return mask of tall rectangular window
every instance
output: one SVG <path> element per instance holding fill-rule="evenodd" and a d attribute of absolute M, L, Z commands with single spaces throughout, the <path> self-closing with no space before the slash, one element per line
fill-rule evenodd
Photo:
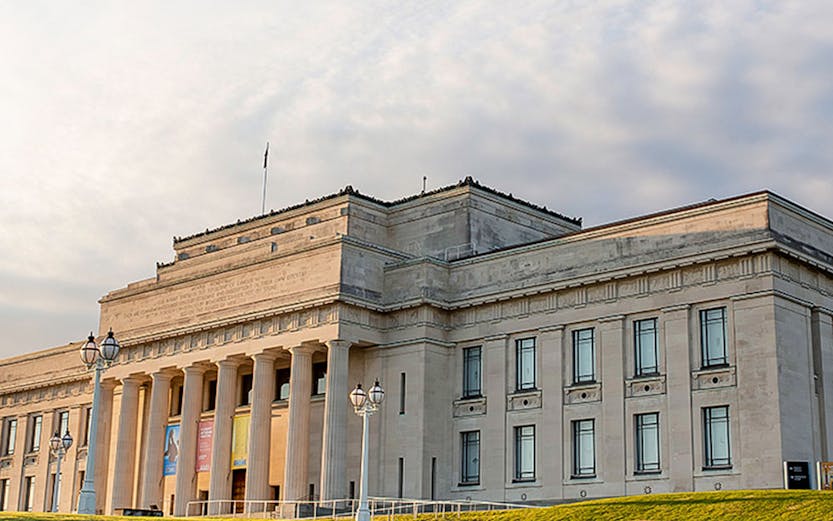
<path fill-rule="evenodd" d="M 481 347 L 470 347 L 463 349 L 463 398 L 477 397 L 481 396 Z"/>
<path fill-rule="evenodd" d="M 57 432 L 61 433 L 61 436 L 69 430 L 69 411 L 59 411 L 57 418 Z"/>
<path fill-rule="evenodd" d="M 24 494 L 23 499 L 24 501 L 22 505 L 24 511 L 32 512 L 34 504 L 35 482 L 35 476 L 26 476 L 24 480 Z"/>
<path fill-rule="evenodd" d="M 479 484 L 480 470 L 480 431 L 461 432 L 461 447 L 462 451 L 461 470 L 461 485 L 468 485 Z"/>
<path fill-rule="evenodd" d="M 703 409 L 704 432 L 704 466 L 707 468 L 726 468 L 731 467 L 731 459 L 729 413 L 728 406 L 718 406 L 716 407 L 708 407 Z"/>
<path fill-rule="evenodd" d="M 398 499 L 403 497 L 404 479 L 404 458 L 400 457 L 398 460 L 398 474 L 397 495 Z"/>
<path fill-rule="evenodd" d="M 701 335 L 702 367 L 706 367 L 724 365 L 728 363 L 726 344 L 726 307 L 717 308 L 700 311 Z"/>
<path fill-rule="evenodd" d="M 204 411 L 211 411 L 215 410 L 216 405 L 217 385 L 217 378 L 208 381 L 208 388 Z"/>
<path fill-rule="evenodd" d="M 10 479 L 2 479 L 0 482 L 0 511 L 8 511 L 8 501 L 10 490 Z"/>
<path fill-rule="evenodd" d="M 535 425 L 527 425 L 525 426 L 519 426 L 514 428 L 514 444 L 515 448 L 514 477 L 515 481 L 535 481 Z"/>
<path fill-rule="evenodd" d="M 573 383 L 588 383 L 595 382 L 595 363 L 594 332 L 593 328 L 579 330 L 573 331 L 572 335 L 573 339 Z"/>
<path fill-rule="evenodd" d="M 89 445 L 89 436 L 91 431 L 92 411 L 92 407 L 86 407 L 84 410 L 84 416 L 85 420 L 84 425 L 84 429 L 81 440 L 82 441 L 81 446 L 85 446 Z M 62 436 L 65 433 L 61 433 Z"/>
<path fill-rule="evenodd" d="M 276 388 L 275 386 L 276 395 L 275 400 L 287 400 L 289 396 L 289 390 L 290 386 L 289 382 L 290 376 L 290 370 L 287 368 L 276 370 Z"/>
<path fill-rule="evenodd" d="M 15 450 L 17 426 L 17 418 L 8 418 L 5 422 L 4 436 L 5 444 L 3 452 L 4 455 L 13 455 Z"/>
<path fill-rule="evenodd" d="M 657 353 L 658 349 L 657 319 L 634 320 L 635 371 L 635 376 L 640 376 L 653 375 L 658 373 L 658 357 Z"/>
<path fill-rule="evenodd" d="M 240 398 L 237 406 L 243 406 L 251 404 L 251 392 L 253 388 L 253 374 L 245 374 L 240 377 Z"/>
<path fill-rule="evenodd" d="M 400 385 L 399 408 L 399 415 L 405 415 L 406 397 L 406 373 L 402 372 L 400 375 Z"/>
<path fill-rule="evenodd" d="M 595 428 L 593 419 L 579 420 L 572 422 L 573 446 L 573 477 L 592 477 L 596 475 L 595 460 Z"/>
<path fill-rule="evenodd" d="M 32 422 L 32 426 L 30 430 L 30 436 L 27 444 L 29 452 L 35 452 L 39 451 L 42 432 L 42 421 L 43 419 L 41 415 L 39 415 L 30 417 L 30 421 Z"/>
<path fill-rule="evenodd" d="M 313 363 L 313 395 L 324 395 L 326 392 L 326 386 L 327 362 Z"/>
<path fill-rule="evenodd" d="M 535 338 L 521 339 L 516 341 L 516 391 L 536 389 L 536 374 L 535 367 L 536 363 L 535 342 Z"/>
<path fill-rule="evenodd" d="M 662 469 L 660 468 L 659 449 L 659 413 L 646 413 L 635 415 L 636 443 L 636 471 L 641 473 L 658 472 Z"/>

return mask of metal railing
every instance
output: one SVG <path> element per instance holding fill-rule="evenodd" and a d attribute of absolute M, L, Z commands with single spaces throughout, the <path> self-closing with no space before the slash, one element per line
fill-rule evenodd
<path fill-rule="evenodd" d="M 358 499 L 343 499 L 337 500 L 302 501 L 248 500 L 204 500 L 188 502 L 186 515 L 195 517 L 214 516 L 249 518 L 295 519 L 342 519 L 354 517 L 358 506 Z M 444 501 L 394 498 L 370 497 L 367 503 L 374 519 L 391 520 L 396 516 L 408 515 L 414 518 L 420 515 L 433 515 L 436 520 L 450 516 L 457 517 L 466 512 L 489 510 L 503 510 L 525 508 L 538 508 L 534 505 L 464 500 L 448 500 Z"/>

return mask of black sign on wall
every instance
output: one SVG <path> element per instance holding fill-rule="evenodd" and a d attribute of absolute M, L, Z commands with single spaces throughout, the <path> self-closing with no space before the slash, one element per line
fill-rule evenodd
<path fill-rule="evenodd" d="M 787 461 L 785 464 L 785 481 L 787 489 L 811 489 L 809 462 L 803 461 Z"/>

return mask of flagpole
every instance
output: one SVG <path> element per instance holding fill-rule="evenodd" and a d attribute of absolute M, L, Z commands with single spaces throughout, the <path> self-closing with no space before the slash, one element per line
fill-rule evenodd
<path fill-rule="evenodd" d="M 268 159 L 269 143 L 267 140 L 266 148 L 264 156 L 263 171 L 264 169 L 263 187 L 262 204 L 262 208 L 261 215 L 265 214 L 266 194 L 267 189 Z"/>

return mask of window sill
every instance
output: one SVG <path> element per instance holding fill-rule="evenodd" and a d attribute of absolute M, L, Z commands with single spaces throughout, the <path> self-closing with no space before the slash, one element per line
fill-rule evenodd
<path fill-rule="evenodd" d="M 571 475 L 570 478 L 572 480 L 589 480 L 596 479 L 598 475 L 594 474 L 589 474 L 585 475 Z"/>
<path fill-rule="evenodd" d="M 730 365 L 727 361 L 722 363 L 712 364 L 707 365 L 705 364 L 701 365 L 700 370 L 703 371 L 713 370 L 720 369 L 724 369 L 730 367 Z"/>
<path fill-rule="evenodd" d="M 702 471 L 706 472 L 723 471 L 732 470 L 733 466 L 730 464 L 728 465 L 722 465 L 704 466 L 702 467 Z"/>
<path fill-rule="evenodd" d="M 461 482 L 457 484 L 457 487 L 470 487 L 479 486 L 481 482 L 477 481 L 475 482 Z"/>
<path fill-rule="evenodd" d="M 533 483 L 537 480 L 533 476 L 533 478 L 513 479 L 512 482 L 514 484 Z"/>
<path fill-rule="evenodd" d="M 659 469 L 657 470 L 646 470 L 634 471 L 634 476 L 638 477 L 643 476 L 652 476 L 661 475 L 663 470 Z"/>
<path fill-rule="evenodd" d="M 647 372 L 638 374 L 634 374 L 633 379 L 633 380 L 654 379 L 655 379 L 661 376 L 661 373 L 657 372 Z"/>
<path fill-rule="evenodd" d="M 463 401 L 472 400 L 472 401 L 481 399 L 484 397 L 481 392 L 477 394 L 466 395 L 462 395 L 459 401 Z"/>

